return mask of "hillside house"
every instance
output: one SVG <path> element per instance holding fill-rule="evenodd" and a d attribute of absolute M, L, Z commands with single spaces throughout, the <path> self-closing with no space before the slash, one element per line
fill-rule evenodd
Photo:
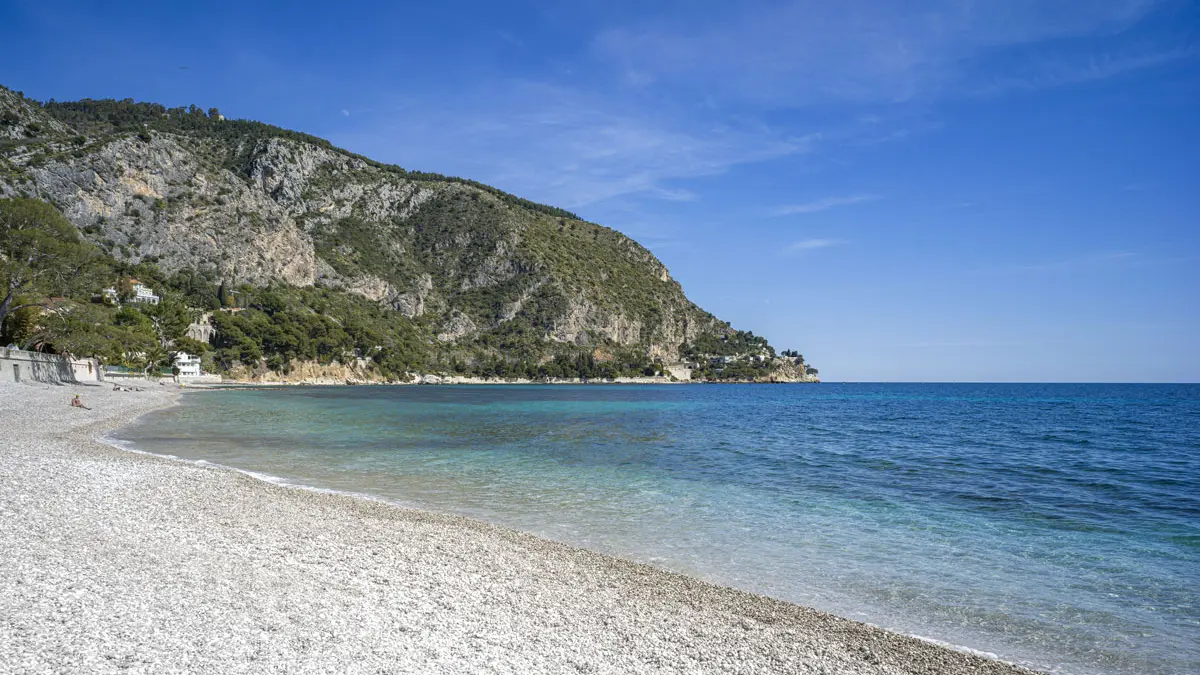
<path fill-rule="evenodd" d="M 158 304 L 161 300 L 160 296 L 156 295 L 150 287 L 135 279 L 130 279 L 129 281 L 132 287 L 134 293 L 133 302 L 152 304 Z"/>

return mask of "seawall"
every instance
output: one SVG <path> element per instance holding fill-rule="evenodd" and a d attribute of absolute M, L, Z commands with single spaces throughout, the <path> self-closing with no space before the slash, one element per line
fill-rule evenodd
<path fill-rule="evenodd" d="M 51 384 L 61 384 L 103 381 L 103 375 L 98 361 L 94 359 L 75 359 L 64 356 L 9 348 L 0 348 L 0 383 L 37 382 Z"/>

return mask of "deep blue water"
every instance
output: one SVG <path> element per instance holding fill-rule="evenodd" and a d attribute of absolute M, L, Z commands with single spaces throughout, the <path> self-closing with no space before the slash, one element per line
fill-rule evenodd
<path fill-rule="evenodd" d="M 1117 674 L 1200 673 L 1200 385 L 826 384 L 802 386 L 537 386 L 305 388 L 208 392 L 185 396 L 183 406 L 151 415 L 119 436 L 144 450 L 225 464 L 314 486 L 378 495 L 408 505 L 465 514 L 609 553 L 629 557 L 1056 672 Z"/>

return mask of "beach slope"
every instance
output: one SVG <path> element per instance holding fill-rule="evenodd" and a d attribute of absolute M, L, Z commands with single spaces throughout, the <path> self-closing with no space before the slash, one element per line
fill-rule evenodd
<path fill-rule="evenodd" d="M 98 443 L 95 437 L 150 410 L 174 403 L 179 391 L 157 386 L 138 392 L 15 384 L 0 391 L 0 672 L 59 673 L 157 672 L 422 673 L 718 673 L 1009 674 L 1030 672 L 793 605 L 555 543 L 471 520 L 393 507 L 380 502 L 273 485 L 238 472 L 126 452 Z M 92 411 L 67 407 L 77 390 Z"/>

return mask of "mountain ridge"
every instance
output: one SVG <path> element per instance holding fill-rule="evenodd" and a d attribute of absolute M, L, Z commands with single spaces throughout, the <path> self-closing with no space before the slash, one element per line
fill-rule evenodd
<path fill-rule="evenodd" d="M 225 119 L 217 109 L 171 108 L 125 99 L 38 103 L 0 86 L 0 197 L 35 196 L 52 201 L 86 238 L 119 261 L 154 264 L 168 273 L 190 270 L 210 280 L 261 288 L 277 283 L 347 292 L 377 303 L 422 326 L 440 360 L 522 359 L 538 362 L 583 351 L 628 350 L 659 364 L 712 356 L 694 345 L 733 341 L 775 358 L 767 341 L 738 331 L 691 302 L 660 260 L 631 238 L 558 208 L 533 202 L 472 180 L 406 170 L 337 148 L 323 139 L 257 122 Z"/>

